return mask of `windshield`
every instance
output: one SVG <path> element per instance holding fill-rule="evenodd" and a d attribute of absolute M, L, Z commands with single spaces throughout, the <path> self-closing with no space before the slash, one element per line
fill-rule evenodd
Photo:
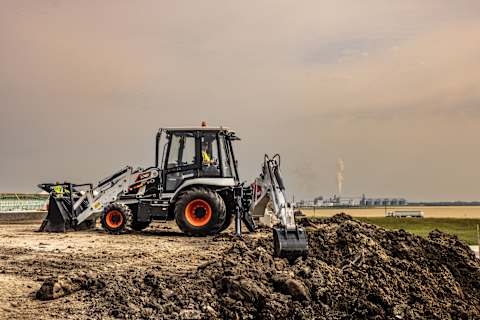
<path fill-rule="evenodd" d="M 189 132 L 176 132 L 169 136 L 171 140 L 169 153 L 168 158 L 167 168 L 182 167 L 180 166 L 194 165 L 196 162 L 195 150 L 196 152 L 195 143 L 195 137 L 193 133 Z"/>

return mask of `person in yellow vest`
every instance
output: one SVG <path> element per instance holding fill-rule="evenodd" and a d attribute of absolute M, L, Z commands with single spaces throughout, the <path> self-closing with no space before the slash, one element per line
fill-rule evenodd
<path fill-rule="evenodd" d="M 63 188 L 62 184 L 61 184 L 58 182 L 53 186 L 53 190 L 56 196 L 59 197 L 63 197 L 64 192 L 64 188 Z"/>
<path fill-rule="evenodd" d="M 69 190 L 64 188 L 62 184 L 60 182 L 56 182 L 56 183 L 53 187 L 53 191 L 57 197 L 62 197 L 66 194 L 69 195 Z"/>
<path fill-rule="evenodd" d="M 208 145 L 207 143 L 203 143 L 202 146 L 202 163 L 205 165 L 210 165 L 212 164 L 212 160 L 208 152 Z"/>

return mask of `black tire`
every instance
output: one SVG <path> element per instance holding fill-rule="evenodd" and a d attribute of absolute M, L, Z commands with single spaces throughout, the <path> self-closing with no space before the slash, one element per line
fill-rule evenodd
<path fill-rule="evenodd" d="M 150 222 L 141 222 L 133 220 L 130 224 L 130 228 L 133 230 L 137 231 L 141 231 L 148 227 L 150 224 Z"/>
<path fill-rule="evenodd" d="M 113 203 L 106 206 L 102 214 L 100 221 L 103 229 L 107 232 L 111 234 L 119 234 L 123 232 L 131 219 L 131 210 L 126 205 L 118 203 Z"/>
<path fill-rule="evenodd" d="M 235 216 L 235 214 L 230 212 L 226 214 L 226 218 L 224 223 L 220 229 L 219 232 L 221 232 L 227 229 L 231 224 Z"/>
<path fill-rule="evenodd" d="M 226 207 L 224 202 L 218 193 L 206 188 L 202 188 L 198 187 L 182 192 L 176 201 L 174 210 L 176 223 L 183 232 L 190 236 L 202 236 L 213 235 L 219 233 L 226 220 Z"/>

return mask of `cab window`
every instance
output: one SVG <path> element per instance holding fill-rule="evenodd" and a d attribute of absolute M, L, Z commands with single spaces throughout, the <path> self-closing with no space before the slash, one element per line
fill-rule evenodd
<path fill-rule="evenodd" d="M 170 136 L 171 144 L 166 165 L 167 173 L 165 177 L 165 190 L 169 192 L 173 191 L 187 179 L 194 178 L 196 170 L 195 166 L 197 162 L 196 159 L 195 136 L 191 133 L 174 133 Z"/>
<path fill-rule="evenodd" d="M 191 133 L 174 133 L 171 137 L 171 145 L 169 153 L 167 165 L 167 169 L 170 168 L 185 166 L 195 164 L 196 160 L 195 155 L 195 136 Z"/>
<path fill-rule="evenodd" d="M 201 140 L 201 160 L 202 164 L 201 173 L 202 176 L 220 176 L 220 168 L 218 150 L 217 136 L 216 133 L 203 133 Z"/>

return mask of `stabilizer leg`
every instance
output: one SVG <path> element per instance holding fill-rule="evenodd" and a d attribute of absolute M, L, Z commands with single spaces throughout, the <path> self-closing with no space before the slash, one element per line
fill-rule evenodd
<path fill-rule="evenodd" d="M 242 219 L 241 216 L 241 212 L 239 211 L 237 211 L 235 218 L 235 236 L 240 237 L 242 236 L 241 223 Z"/>

